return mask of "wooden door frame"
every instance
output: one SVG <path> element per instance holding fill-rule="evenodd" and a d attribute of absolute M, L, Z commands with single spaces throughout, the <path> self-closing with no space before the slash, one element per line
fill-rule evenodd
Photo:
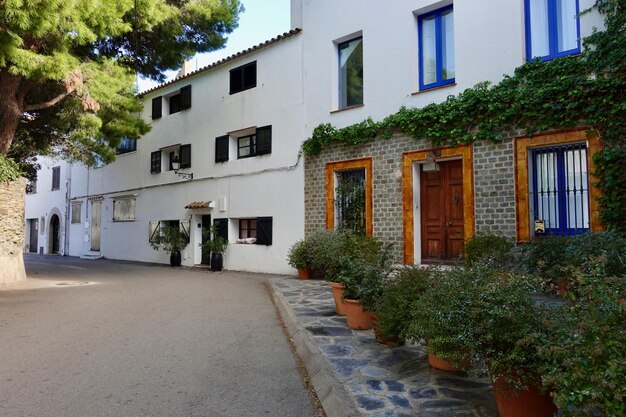
<path fill-rule="evenodd" d="M 461 159 L 463 172 L 463 193 L 464 215 L 464 238 L 469 239 L 473 237 L 475 228 L 474 199 L 473 147 L 471 144 L 443 148 L 433 148 L 417 151 L 404 152 L 402 163 L 403 221 L 403 260 L 405 264 L 415 264 L 415 246 L 414 189 L 414 182 L 413 165 L 426 162 L 429 153 L 437 151 L 440 155 L 436 159 Z"/>

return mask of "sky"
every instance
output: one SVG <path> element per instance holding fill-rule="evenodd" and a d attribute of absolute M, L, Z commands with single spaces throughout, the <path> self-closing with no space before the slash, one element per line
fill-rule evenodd
<path fill-rule="evenodd" d="M 225 48 L 209 53 L 197 54 L 191 62 L 191 69 L 196 70 L 238 52 L 249 48 L 290 30 L 290 0 L 242 0 L 245 9 L 244 13 L 240 14 L 239 27 L 229 35 Z M 157 85 L 155 81 L 139 79 L 139 91 L 144 91 Z M 175 76 L 177 71 L 166 72 L 169 81 Z"/>

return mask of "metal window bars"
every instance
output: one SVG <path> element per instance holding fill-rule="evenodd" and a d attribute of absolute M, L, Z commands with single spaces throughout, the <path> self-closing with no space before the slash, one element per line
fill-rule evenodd
<path fill-rule="evenodd" d="M 365 178 L 365 169 L 359 169 L 347 170 L 337 172 L 337 185 L 335 191 L 335 198 L 337 225 L 339 229 L 349 229 L 360 235 L 366 235 Z"/>
<path fill-rule="evenodd" d="M 530 196 L 533 202 L 533 215 L 535 222 L 535 235 L 547 234 L 554 235 L 572 235 L 579 234 L 589 231 L 589 201 L 587 148 L 585 142 L 560 146 L 534 149 L 531 154 L 532 178 Z"/>

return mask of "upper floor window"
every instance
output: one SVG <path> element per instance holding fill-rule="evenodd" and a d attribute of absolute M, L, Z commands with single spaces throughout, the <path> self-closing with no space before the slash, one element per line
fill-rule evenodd
<path fill-rule="evenodd" d="M 238 158 L 244 158 L 254 156 L 256 153 L 256 135 L 246 136 L 237 138 L 238 148 Z"/>
<path fill-rule="evenodd" d="M 341 109 L 353 106 L 362 105 L 364 101 L 363 98 L 363 39 L 360 37 L 338 44 L 339 74 L 339 108 Z"/>
<path fill-rule="evenodd" d="M 136 151 L 137 147 L 137 141 L 138 140 L 125 137 L 124 136 L 118 145 L 116 150 L 118 155 Z"/>
<path fill-rule="evenodd" d="M 59 190 L 60 188 L 60 166 L 58 166 L 52 168 L 52 190 Z"/>
<path fill-rule="evenodd" d="M 525 0 L 526 36 L 526 55 L 529 60 L 538 57 L 545 61 L 564 56 L 580 53 L 578 9 L 578 0 Z"/>
<path fill-rule="evenodd" d="M 455 66 L 454 33 L 453 6 L 448 6 L 419 16 L 418 21 L 419 43 L 419 86 L 420 90 L 451 84 L 455 82 Z"/>
<path fill-rule="evenodd" d="M 230 70 L 230 93 L 231 95 L 242 91 L 256 87 L 257 83 L 257 72 L 256 61 L 249 63 L 244 65 Z"/>

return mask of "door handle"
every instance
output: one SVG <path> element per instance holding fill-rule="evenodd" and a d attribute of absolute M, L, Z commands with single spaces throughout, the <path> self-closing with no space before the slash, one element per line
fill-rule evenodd
<path fill-rule="evenodd" d="M 455 194 L 453 198 L 454 205 L 458 205 L 459 201 L 459 195 L 457 194 Z"/>

